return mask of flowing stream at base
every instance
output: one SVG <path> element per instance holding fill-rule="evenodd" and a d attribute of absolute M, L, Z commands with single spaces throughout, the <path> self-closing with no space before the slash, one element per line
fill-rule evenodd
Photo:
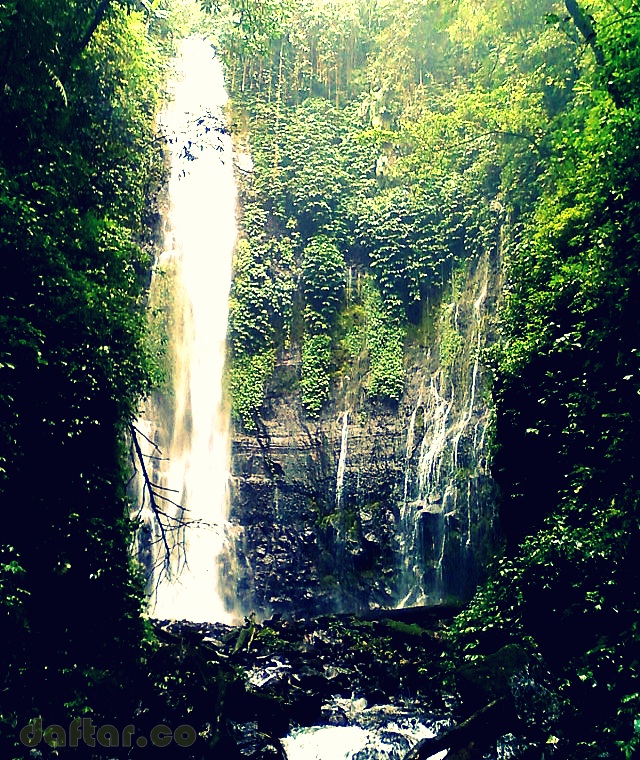
<path fill-rule="evenodd" d="M 364 700 L 335 699 L 335 706 L 343 711 L 347 725 L 327 725 L 295 729 L 282 741 L 288 760 L 403 760 L 408 752 L 423 739 L 433 737 L 435 733 L 432 727 L 426 725 L 409 710 L 393 706 L 367 706 Z M 442 760 L 449 753 L 445 750 L 429 757 L 428 760 Z"/>
<path fill-rule="evenodd" d="M 227 99 L 221 65 L 211 45 L 200 39 L 184 40 L 172 84 L 173 97 L 161 118 L 161 129 L 167 136 L 171 163 L 164 251 L 154 267 L 150 296 L 152 312 L 160 319 L 169 338 L 166 388 L 149 399 L 143 420 L 138 421 L 157 507 L 155 515 L 146 489 L 141 514 L 144 526 L 138 548 L 150 577 L 150 614 L 157 618 L 231 622 L 221 600 L 218 557 L 223 547 L 227 525 L 229 465 L 229 413 L 225 407 L 222 390 L 232 259 L 236 238 L 236 198 L 231 141 L 224 126 L 222 108 Z"/>
<path fill-rule="evenodd" d="M 298 729 L 282 741 L 288 760 L 403 760 L 408 750 L 424 738 L 435 735 L 425 727 L 415 722 L 413 726 L 391 723 L 373 728 L 359 725 L 343 726 L 323 726 L 310 729 Z M 446 749 L 426 760 L 443 760 L 447 754 Z"/>

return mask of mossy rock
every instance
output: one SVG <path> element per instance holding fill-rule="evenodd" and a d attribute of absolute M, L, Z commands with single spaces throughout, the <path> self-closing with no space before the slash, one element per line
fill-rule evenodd
<path fill-rule="evenodd" d="M 420 638 L 426 634 L 425 630 L 419 625 L 415 623 L 406 623 L 401 621 L 391 620 L 385 621 L 385 626 L 390 629 L 396 634 L 411 637 L 418 637 Z"/>
<path fill-rule="evenodd" d="M 512 643 L 504 646 L 495 653 L 481 657 L 473 662 L 461 667 L 457 672 L 461 692 L 475 692 L 475 696 L 483 696 L 485 702 L 507 696 L 511 693 L 511 679 L 526 668 L 530 660 L 529 656 L 522 646 Z"/>

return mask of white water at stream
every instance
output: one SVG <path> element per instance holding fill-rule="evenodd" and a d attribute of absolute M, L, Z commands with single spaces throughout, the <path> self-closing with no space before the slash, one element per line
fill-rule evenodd
<path fill-rule="evenodd" d="M 172 88 L 174 96 L 161 117 L 161 128 L 168 138 L 171 166 L 165 248 L 154 269 L 150 294 L 152 308 L 163 314 L 169 340 L 168 388 L 148 401 L 145 418 L 137 426 L 157 447 L 146 454 L 155 456 L 151 479 L 156 486 L 156 501 L 165 514 L 160 525 L 146 497 L 142 512 L 150 545 L 147 561 L 151 575 L 150 614 L 157 618 L 228 622 L 230 618 L 221 601 L 218 559 L 224 544 L 227 527 L 229 464 L 229 416 L 223 400 L 223 378 L 232 258 L 236 237 L 236 197 L 231 142 L 223 123 L 222 108 L 227 99 L 221 65 L 209 43 L 190 38 L 183 43 Z M 163 560 L 168 550 L 172 554 L 168 568 Z"/>
<path fill-rule="evenodd" d="M 282 741 L 288 760 L 402 760 L 410 750 L 422 740 L 433 737 L 441 726 L 436 720 L 430 725 L 415 714 L 421 712 L 416 706 L 390 705 L 368 706 L 364 698 L 334 698 L 333 702 L 325 705 L 327 711 L 340 716 L 343 725 L 325 725 L 295 729 Z M 443 760 L 447 754 L 446 750 L 430 756 L 429 760 Z"/>

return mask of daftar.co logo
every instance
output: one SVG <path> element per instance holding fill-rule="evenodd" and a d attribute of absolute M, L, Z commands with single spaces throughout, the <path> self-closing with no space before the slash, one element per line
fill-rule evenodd
<path fill-rule="evenodd" d="M 189 725 L 180 725 L 174 730 L 163 724 L 157 725 L 150 730 L 148 736 L 142 735 L 136 736 L 135 725 L 127 725 L 120 730 L 109 724 L 96 726 L 91 718 L 75 718 L 66 730 L 62 725 L 52 724 L 43 729 L 42 718 L 36 718 L 22 729 L 19 736 L 22 744 L 29 748 L 35 748 L 42 742 L 54 748 L 70 747 L 75 748 L 83 744 L 90 748 L 98 747 L 107 748 L 129 748 L 135 746 L 142 748 L 149 745 L 162 748 L 174 745 L 181 747 L 189 747 L 194 744 L 197 738 L 197 731 Z"/>

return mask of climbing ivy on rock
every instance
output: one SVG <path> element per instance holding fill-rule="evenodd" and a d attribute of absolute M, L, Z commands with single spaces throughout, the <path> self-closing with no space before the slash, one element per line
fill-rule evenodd
<path fill-rule="evenodd" d="M 270 240 L 261 245 L 244 237 L 237 245 L 234 257 L 234 273 L 229 302 L 229 334 L 231 354 L 228 372 L 228 386 L 230 394 L 232 414 L 247 427 L 254 428 L 254 418 L 262 404 L 267 381 L 273 369 L 275 358 L 275 346 L 287 340 L 293 306 L 294 277 L 291 241 L 285 238 L 278 240 Z"/>
<path fill-rule="evenodd" d="M 345 277 L 345 263 L 342 253 L 330 238 L 320 236 L 312 239 L 303 251 L 301 259 L 302 290 L 305 303 L 304 316 L 307 327 L 310 332 L 319 332 L 328 330 L 334 321 L 342 299 Z"/>
<path fill-rule="evenodd" d="M 323 404 L 329 398 L 330 384 L 330 374 L 332 357 L 331 348 L 331 337 L 326 333 L 312 334 L 305 338 L 302 349 L 300 383 L 303 404 L 308 413 L 313 416 L 317 415 Z"/>

